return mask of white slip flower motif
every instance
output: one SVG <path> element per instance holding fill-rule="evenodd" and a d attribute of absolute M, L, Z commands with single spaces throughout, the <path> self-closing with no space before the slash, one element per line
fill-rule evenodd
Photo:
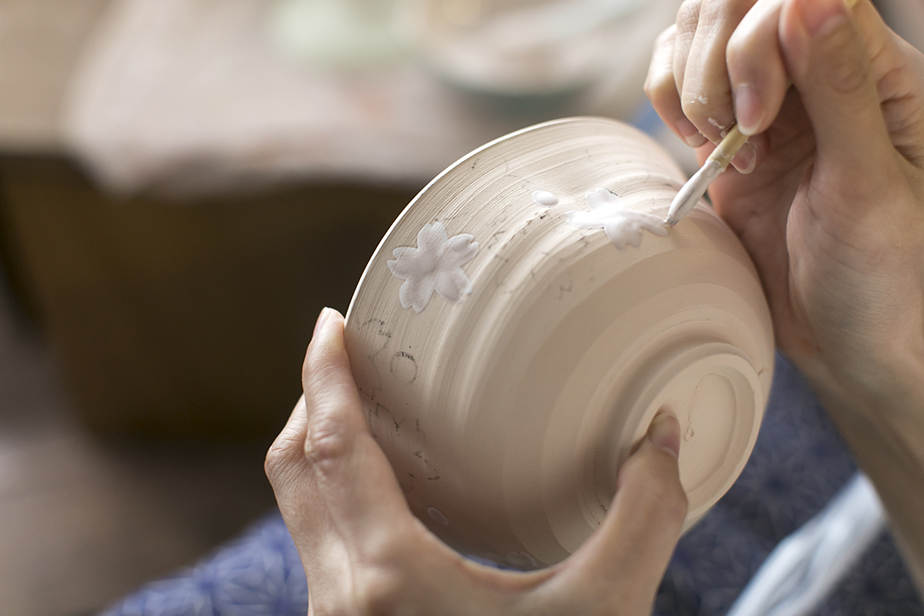
<path fill-rule="evenodd" d="M 417 235 L 417 248 L 400 247 L 393 250 L 394 260 L 388 261 L 389 268 L 395 277 L 405 280 L 399 291 L 399 298 L 403 308 L 412 307 L 419 314 L 427 305 L 434 290 L 450 302 L 460 302 L 463 294 L 471 293 L 473 287 L 461 266 L 473 259 L 478 250 L 478 245 L 470 234 L 462 234 L 449 238 L 442 223 L 436 222 L 424 226 Z"/>
<path fill-rule="evenodd" d="M 585 200 L 591 211 L 568 211 L 568 223 L 579 228 L 591 229 L 602 228 L 613 245 L 622 250 L 628 245 L 638 247 L 641 242 L 643 229 L 657 236 L 668 236 L 668 230 L 663 220 L 654 215 L 628 210 L 618 196 L 603 188 L 585 194 Z"/>

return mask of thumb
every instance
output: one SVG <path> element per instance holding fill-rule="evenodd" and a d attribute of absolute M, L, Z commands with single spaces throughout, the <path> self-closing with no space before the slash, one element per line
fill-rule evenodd
<path fill-rule="evenodd" d="M 587 572 L 590 579 L 621 580 L 632 586 L 640 601 L 652 600 L 679 538 L 687 513 L 687 499 L 679 478 L 678 456 L 680 447 L 680 424 L 672 414 L 662 411 L 653 420 L 646 437 L 619 470 L 617 492 L 607 516 L 600 528 L 572 557 L 573 565 L 578 572 Z"/>
<path fill-rule="evenodd" d="M 870 173 L 870 164 L 891 152 L 891 145 L 883 118 L 869 54 L 845 0 L 790 0 L 783 5 L 779 32 L 780 42 L 794 85 L 799 92 L 815 133 L 817 164 L 829 164 L 845 172 Z M 866 6 L 857 6 L 856 11 L 873 10 Z"/>

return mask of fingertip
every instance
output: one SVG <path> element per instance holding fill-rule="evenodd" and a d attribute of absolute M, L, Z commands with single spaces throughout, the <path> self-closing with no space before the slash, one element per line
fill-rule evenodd
<path fill-rule="evenodd" d="M 695 149 L 702 146 L 708 141 L 706 137 L 702 135 L 692 122 L 685 117 L 681 117 L 677 122 L 675 128 L 675 132 L 679 134 L 685 143 L 690 147 Z"/>
<path fill-rule="evenodd" d="M 647 437 L 651 444 L 660 449 L 667 452 L 673 456 L 675 460 L 679 458 L 681 436 L 680 433 L 680 425 L 678 420 L 670 411 L 661 411 L 655 417 L 649 427 Z"/>
<path fill-rule="evenodd" d="M 736 124 L 741 133 L 748 136 L 756 135 L 768 129 L 775 119 L 788 88 L 785 61 L 779 48 L 778 38 L 780 13 L 779 3 L 759 3 L 747 12 L 730 38 L 725 53 L 725 62 L 727 67 Z"/>
<path fill-rule="evenodd" d="M 634 525 L 652 532 L 656 529 L 674 532 L 679 535 L 687 513 L 688 501 L 680 480 L 679 467 L 680 435 L 679 421 L 671 415 L 667 415 L 653 425 L 639 449 L 628 459 L 619 472 L 618 489 L 613 505 L 618 510 L 622 510 L 621 517 L 635 520 Z"/>
<path fill-rule="evenodd" d="M 753 84 L 743 83 L 734 88 L 733 95 L 734 107 L 737 125 L 742 134 L 749 136 L 756 134 L 759 130 L 763 121 L 764 109 L 760 96 Z"/>
<path fill-rule="evenodd" d="M 323 330 L 326 322 L 330 315 L 331 309 L 327 307 L 323 307 L 316 321 L 312 335 L 312 339 L 317 337 L 319 330 Z"/>
<path fill-rule="evenodd" d="M 815 37 L 823 36 L 848 21 L 848 10 L 844 0 L 802 0 L 798 3 L 805 28 L 810 36 Z"/>
<path fill-rule="evenodd" d="M 747 175 L 753 172 L 758 163 L 758 150 L 756 145 L 749 140 L 741 148 L 733 158 L 731 163 L 739 173 Z M 756 139 L 756 136 L 750 139 Z"/>
<path fill-rule="evenodd" d="M 325 307 L 319 316 L 311 342 L 308 347 L 302 368 L 302 385 L 310 406 L 311 401 L 326 390 L 336 389 L 344 396 L 353 398 L 356 386 L 352 376 L 350 361 L 347 355 L 344 337 L 345 318 L 335 309 Z"/>
<path fill-rule="evenodd" d="M 705 80 L 697 75 L 690 75 L 685 80 L 685 90 L 681 95 L 681 107 L 683 115 L 695 126 L 698 132 L 704 136 L 703 144 L 707 141 L 717 144 L 724 138 L 728 131 L 734 124 L 734 115 L 729 92 L 719 92 L 705 93 L 707 88 L 715 87 L 708 84 L 712 80 Z"/>
<path fill-rule="evenodd" d="M 581 571 L 589 571 L 612 576 L 625 575 L 626 566 L 631 566 L 640 582 L 644 580 L 655 588 L 662 575 L 679 538 L 687 513 L 687 499 L 679 477 L 680 426 L 676 417 L 668 412 L 661 412 L 656 416 L 639 446 L 620 467 L 616 493 L 606 517 L 597 533 L 576 553 L 572 563 Z"/>
<path fill-rule="evenodd" d="M 315 325 L 312 336 L 312 342 L 319 339 L 326 340 L 330 338 L 332 333 L 336 331 L 338 327 L 341 331 L 344 319 L 340 312 L 330 307 L 326 307 L 321 310 Z"/>
<path fill-rule="evenodd" d="M 679 461 L 682 440 L 681 435 L 682 429 L 678 418 L 670 411 L 661 409 L 652 421 L 644 438 L 638 448 L 620 468 L 616 500 L 620 500 L 620 492 L 636 494 L 630 499 L 634 508 L 646 509 L 643 503 L 648 502 L 652 508 L 666 507 L 666 518 L 679 518 L 679 525 L 686 514 L 686 495 L 680 482 Z"/>
<path fill-rule="evenodd" d="M 324 307 L 321 311 L 316 322 L 306 354 L 305 364 L 308 365 L 313 356 L 332 351 L 336 352 L 343 348 L 343 335 L 344 317 L 334 308 Z"/>

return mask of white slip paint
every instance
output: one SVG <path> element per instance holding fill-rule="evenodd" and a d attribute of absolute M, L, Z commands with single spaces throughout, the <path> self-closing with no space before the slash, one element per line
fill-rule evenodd
<path fill-rule="evenodd" d="M 585 199 L 590 211 L 568 211 L 568 223 L 579 228 L 591 229 L 602 228 L 613 245 L 622 250 L 628 245 L 638 248 L 642 239 L 642 229 L 655 235 L 664 237 L 668 235 L 668 230 L 664 221 L 654 215 L 628 210 L 618 196 L 602 187 L 593 192 L 587 193 Z"/>
<path fill-rule="evenodd" d="M 395 277 L 405 280 L 399 291 L 399 299 L 403 308 L 412 308 L 419 313 L 426 307 L 434 291 L 451 302 L 459 302 L 464 294 L 472 293 L 472 286 L 461 266 L 470 261 L 478 251 L 478 245 L 468 233 L 449 238 L 441 222 L 425 225 L 417 234 L 417 247 L 400 247 L 393 250 L 394 260 L 388 261 L 388 266 Z"/>
<path fill-rule="evenodd" d="M 536 190 L 531 195 L 533 202 L 542 207 L 552 207 L 559 204 L 559 200 L 558 196 L 551 192 L 543 190 Z"/>

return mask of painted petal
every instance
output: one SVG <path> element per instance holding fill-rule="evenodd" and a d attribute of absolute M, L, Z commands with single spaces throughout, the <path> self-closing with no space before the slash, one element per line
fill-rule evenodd
<path fill-rule="evenodd" d="M 626 228 L 619 225 L 606 225 L 604 228 L 604 232 L 612 244 L 618 249 L 623 250 L 629 242 L 629 230 Z"/>
<path fill-rule="evenodd" d="M 396 258 L 387 262 L 389 268 L 394 275 L 401 279 L 406 279 L 413 274 L 414 269 L 413 264 L 414 258 L 419 251 L 417 249 L 409 247 L 400 247 L 393 250 L 393 256 Z"/>
<path fill-rule="evenodd" d="M 589 229 L 600 228 L 605 226 L 605 217 L 599 216 L 596 212 L 578 211 L 569 211 L 567 222 L 575 227 Z"/>
<path fill-rule="evenodd" d="M 642 231 L 640 227 L 636 221 L 632 221 L 630 231 L 626 236 L 626 242 L 634 248 L 638 248 L 642 240 Z"/>
<path fill-rule="evenodd" d="M 455 268 L 449 271 L 440 272 L 436 281 L 436 290 L 441 296 L 450 301 L 457 302 L 461 300 L 461 296 L 471 292 L 472 288 L 469 279 L 461 268 Z"/>
<path fill-rule="evenodd" d="M 390 266 L 395 275 L 406 279 L 417 278 L 431 274 L 439 268 L 439 262 L 436 254 L 428 250 L 412 249 L 404 249 L 401 253 L 402 257 L 397 262 L 394 267 Z"/>
<path fill-rule="evenodd" d="M 403 308 L 407 309 L 411 307 L 418 313 L 422 311 L 427 305 L 433 293 L 435 284 L 435 277 L 431 275 L 418 279 L 408 279 L 402 285 L 399 291 L 399 299 Z"/>
<path fill-rule="evenodd" d="M 419 232 L 417 236 L 417 241 L 418 249 L 427 251 L 434 255 L 440 254 L 447 242 L 447 233 L 442 223 L 438 222 L 425 225 Z"/>
<path fill-rule="evenodd" d="M 477 253 L 479 246 L 474 240 L 473 236 L 466 234 L 462 234 L 453 237 L 449 240 L 445 251 L 440 261 L 440 267 L 445 270 L 460 266 L 470 261 Z"/>
<path fill-rule="evenodd" d="M 593 210 L 602 208 L 615 206 L 621 209 L 625 208 L 618 196 L 606 189 L 600 187 L 594 191 L 585 194 L 585 203 Z"/>
<path fill-rule="evenodd" d="M 464 271 L 460 268 L 457 268 L 449 273 L 449 274 L 453 279 L 463 295 L 472 293 L 473 288 L 470 280 Z"/>

